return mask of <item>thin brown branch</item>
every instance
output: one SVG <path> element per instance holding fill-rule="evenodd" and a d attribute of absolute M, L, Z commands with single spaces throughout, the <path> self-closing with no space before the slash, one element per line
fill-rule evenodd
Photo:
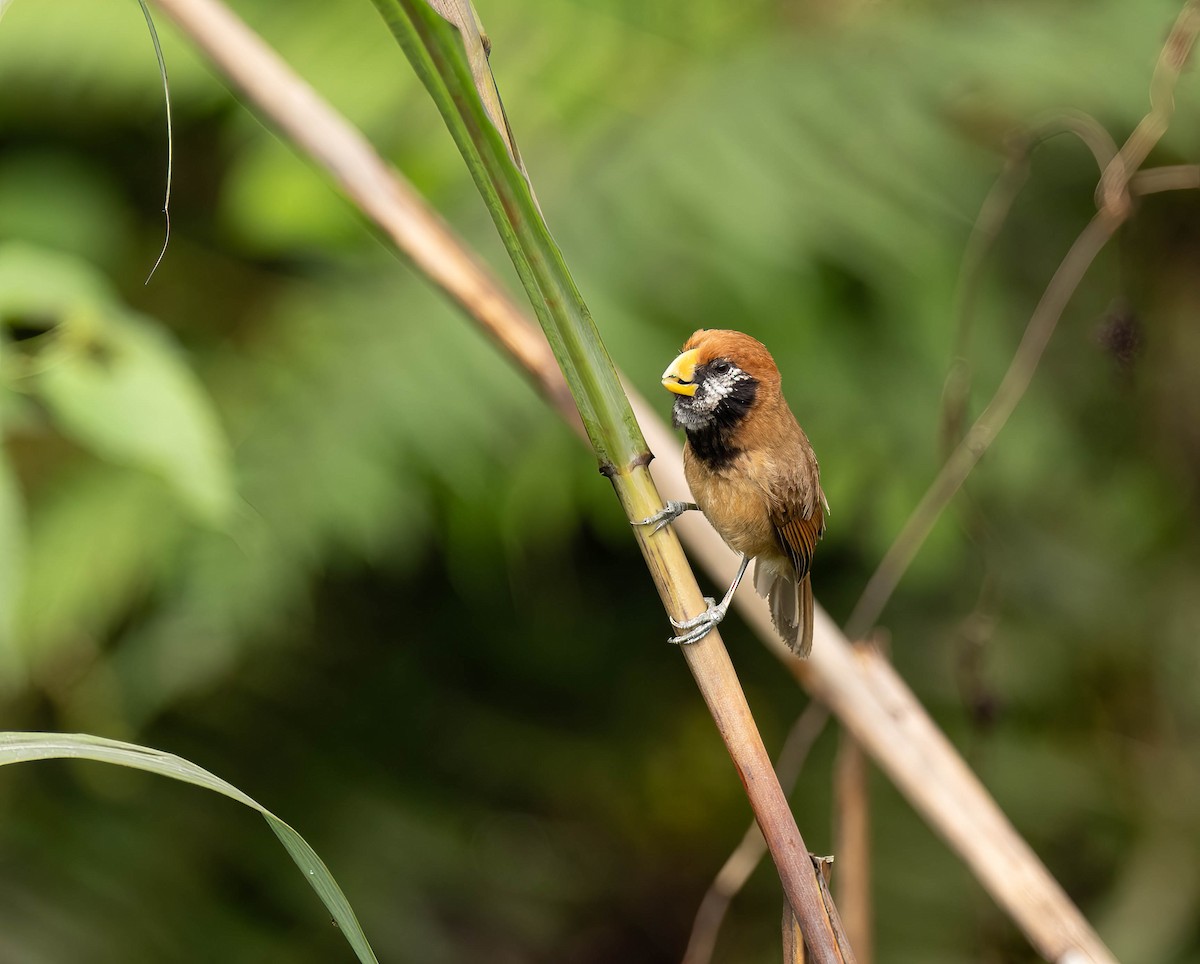
<path fill-rule="evenodd" d="M 733 899 L 742 889 L 767 852 L 766 843 L 757 825 L 752 823 L 737 846 L 724 863 L 700 902 L 682 964 L 708 964 L 714 952 L 719 931 Z M 780 782 L 790 793 L 814 744 L 825 726 L 829 715 L 826 707 L 811 701 L 793 724 L 777 759 L 776 772 Z"/>
<path fill-rule="evenodd" d="M 955 335 L 951 366 L 944 383 L 940 421 L 940 435 L 944 449 L 948 451 L 961 436 L 964 429 L 971 384 L 970 341 L 973 328 L 974 311 L 984 264 L 1017 197 L 1028 179 L 1030 168 L 1028 150 L 1022 149 L 1010 158 L 985 198 L 964 249 L 954 301 Z"/>
<path fill-rule="evenodd" d="M 804 964 L 806 957 L 802 932 L 790 905 L 785 903 L 782 914 L 782 924 L 783 964 Z"/>
<path fill-rule="evenodd" d="M 1108 132 L 1092 116 L 1080 111 L 1069 110 L 1055 113 L 1036 122 L 1011 140 L 1006 162 L 984 200 L 965 247 L 954 301 L 955 333 L 954 359 L 965 359 L 969 354 L 969 335 L 975 299 L 983 266 L 1022 188 L 1028 180 L 1032 155 L 1037 148 L 1048 140 L 1065 133 L 1076 136 L 1091 152 L 1102 175 L 1119 151 Z"/>
<path fill-rule="evenodd" d="M 984 265 L 1018 196 L 1029 178 L 1032 153 L 1044 142 L 1063 133 L 1073 134 L 1090 150 L 1102 175 L 1119 150 L 1105 129 L 1090 115 L 1077 111 L 1057 112 L 1037 122 L 1012 140 L 1007 161 L 984 199 L 965 246 L 954 299 L 955 335 L 951 368 L 945 383 L 940 421 L 944 452 L 948 453 L 961 437 L 965 426 L 971 378 L 969 358 L 975 306 Z"/>
<path fill-rule="evenodd" d="M 790 907 L 786 903 L 783 909 L 782 922 L 783 964 L 803 964 L 807 960 L 806 949 L 798 923 Z M 829 888 L 829 881 L 832 868 L 833 858 L 812 856 L 812 860 L 817 873 L 822 896 L 832 916 L 837 914 Z"/>
<path fill-rule="evenodd" d="M 1076 239 L 1056 271 L 1032 315 L 1012 361 L 994 397 L 943 466 L 935 480 L 909 518 L 868 583 L 845 626 L 849 638 L 860 638 L 873 627 L 904 572 L 942 513 L 1010 417 L 1028 387 L 1056 325 L 1087 270 L 1121 224 L 1125 216 L 1103 208 Z"/>
<path fill-rule="evenodd" d="M 1074 134 L 1091 152 L 1102 174 L 1120 150 L 1109 132 L 1094 117 L 1083 111 L 1069 109 L 1056 112 L 1034 123 L 1027 135 L 1030 149 L 1052 137 L 1062 133 Z"/>
<path fill-rule="evenodd" d="M 873 964 L 873 917 L 871 885 L 870 814 L 868 788 L 868 764 L 862 748 L 844 729 L 841 734 L 834 769 L 835 854 L 837 858 L 836 895 L 845 930 L 861 964 Z"/>
<path fill-rule="evenodd" d="M 814 653 L 807 663 L 800 663 L 779 643 L 774 651 L 814 694 L 832 710 L 914 805 L 963 857 L 998 903 L 1013 917 L 1040 954 L 1056 962 L 1071 953 L 1076 961 L 1113 964 L 1113 959 L 1094 932 L 1007 821 L 903 683 L 886 664 L 876 666 L 856 654 L 821 609 L 816 618 Z M 331 112 L 285 68 L 274 54 L 198 27 L 191 19 L 198 4 L 184 0 L 158 0 L 205 53 L 245 91 L 261 112 L 330 172 L 351 198 L 396 241 L 398 247 L 517 360 L 547 398 L 569 418 L 562 379 L 532 322 L 417 196 L 380 159 L 363 157 L 361 136 Z M 632 400 L 652 450 L 659 454 L 653 468 L 662 488 L 674 494 L 686 491 L 678 442 L 662 419 L 633 394 Z M 730 579 L 737 559 L 702 520 L 682 517 L 674 527 L 717 582 Z M 737 604 L 746 619 L 770 646 L 777 642 L 764 601 L 751 593 L 739 593 Z"/>
<path fill-rule="evenodd" d="M 1152 168 L 1138 171 L 1130 182 L 1130 191 L 1138 196 L 1170 191 L 1196 189 L 1200 187 L 1200 165 L 1171 165 Z"/>
<path fill-rule="evenodd" d="M 1127 213 L 1129 206 L 1128 189 L 1130 181 L 1167 130 L 1175 109 L 1174 92 L 1183 69 L 1187 62 L 1200 32 L 1200 0 L 1187 0 L 1160 51 L 1151 82 L 1150 96 L 1151 106 L 1116 156 L 1105 169 L 1097 189 L 1097 203 L 1100 208 Z"/>
<path fill-rule="evenodd" d="M 812 855 L 812 860 L 816 873 L 822 899 L 827 912 L 831 920 L 835 922 L 835 934 L 838 940 L 838 948 L 843 954 L 848 956 L 850 952 L 850 946 L 845 929 L 841 922 L 839 913 L 829 886 L 833 865 L 833 857 L 820 857 Z"/>

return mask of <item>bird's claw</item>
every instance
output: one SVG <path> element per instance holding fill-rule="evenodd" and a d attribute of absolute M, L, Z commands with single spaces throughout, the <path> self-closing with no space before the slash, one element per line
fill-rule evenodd
<path fill-rule="evenodd" d="M 703 612 L 696 616 L 680 622 L 670 618 L 671 623 L 676 629 L 683 630 L 679 635 L 669 638 L 668 642 L 677 645 L 688 645 L 699 641 L 721 622 L 726 615 L 727 603 L 717 604 L 712 597 L 703 597 L 707 608 Z"/>
<path fill-rule="evenodd" d="M 653 525 L 652 534 L 656 533 L 674 521 L 685 512 L 697 508 L 695 504 L 678 500 L 670 500 L 665 503 L 664 508 L 647 518 L 640 520 L 636 520 L 631 524 L 640 526 L 647 525 Z"/>

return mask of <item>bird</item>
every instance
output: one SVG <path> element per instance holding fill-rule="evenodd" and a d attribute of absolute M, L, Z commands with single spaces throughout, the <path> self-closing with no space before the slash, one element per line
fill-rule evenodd
<path fill-rule="evenodd" d="M 695 502 L 669 500 L 661 511 L 634 524 L 653 525 L 655 533 L 688 510 L 699 509 L 729 547 L 742 555 L 738 572 L 720 604 L 705 596 L 706 611 L 684 622 L 670 621 L 680 633 L 669 640 L 680 645 L 697 642 L 721 622 L 751 560 L 756 560 L 754 583 L 759 594 L 767 597 L 775 630 L 799 657 L 806 658 L 812 647 L 813 601 L 810 572 L 816 545 L 824 533 L 828 504 L 820 483 L 820 470 L 814 450 L 782 394 L 780 372 L 769 350 L 752 336 L 733 330 L 701 329 L 692 334 L 662 376 L 662 387 L 675 395 L 671 422 L 685 431 L 684 471 Z"/>

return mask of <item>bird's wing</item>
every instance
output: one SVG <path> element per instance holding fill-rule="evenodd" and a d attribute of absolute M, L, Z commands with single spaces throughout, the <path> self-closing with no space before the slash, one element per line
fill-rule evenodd
<path fill-rule="evenodd" d="M 788 500 L 773 505 L 771 511 L 771 522 L 780 546 L 795 568 L 798 580 L 802 580 L 809 571 L 818 540 L 822 537 L 825 527 L 823 510 L 819 504 L 806 506 L 797 501 Z"/>

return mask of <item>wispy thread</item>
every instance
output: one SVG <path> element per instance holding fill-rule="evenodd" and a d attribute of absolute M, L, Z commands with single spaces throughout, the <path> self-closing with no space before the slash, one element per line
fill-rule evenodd
<path fill-rule="evenodd" d="M 152 17 L 145 0 L 138 0 L 151 36 L 163 86 L 167 136 L 167 170 L 163 210 L 165 226 L 163 243 L 159 253 L 146 278 L 144 284 L 148 285 L 165 256 L 170 238 L 170 215 L 169 211 L 172 185 L 173 163 L 173 129 L 168 75 L 159 37 Z M 4 7 L 0 4 L 0 15 Z"/>

